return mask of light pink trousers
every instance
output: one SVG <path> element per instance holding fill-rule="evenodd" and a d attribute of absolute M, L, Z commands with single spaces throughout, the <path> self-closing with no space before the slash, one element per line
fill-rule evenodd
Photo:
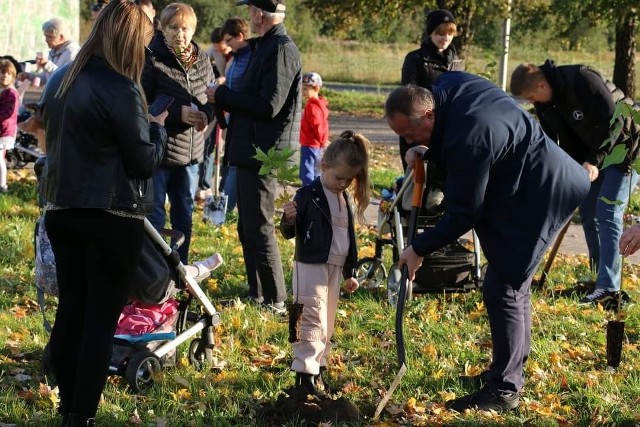
<path fill-rule="evenodd" d="M 331 349 L 331 340 L 334 330 L 336 314 L 342 276 L 342 266 L 327 264 L 307 264 L 295 262 L 293 274 L 293 292 L 294 302 L 303 303 L 303 311 L 301 319 L 300 341 L 293 344 L 293 354 L 292 371 L 317 375 L 321 366 L 326 366 L 328 356 Z"/>

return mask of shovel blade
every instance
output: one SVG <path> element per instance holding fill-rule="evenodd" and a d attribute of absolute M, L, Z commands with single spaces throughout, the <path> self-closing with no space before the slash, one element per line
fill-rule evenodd
<path fill-rule="evenodd" d="M 224 195 L 215 195 L 207 197 L 204 203 L 203 216 L 205 221 L 209 222 L 215 225 L 221 225 L 225 223 L 226 217 L 227 200 L 227 196 L 223 194 Z"/>
<path fill-rule="evenodd" d="M 399 371 L 394 380 L 378 405 L 374 414 L 374 419 L 377 419 L 386 405 L 390 399 L 393 393 L 398 386 L 402 378 L 405 374 L 407 370 L 406 364 L 405 366 L 404 362 L 401 366 Z"/>
<path fill-rule="evenodd" d="M 614 368 L 618 367 L 620 364 L 622 352 L 622 346 L 624 338 L 624 328 L 625 322 L 621 321 L 609 321 L 607 325 L 606 342 L 607 365 Z"/>

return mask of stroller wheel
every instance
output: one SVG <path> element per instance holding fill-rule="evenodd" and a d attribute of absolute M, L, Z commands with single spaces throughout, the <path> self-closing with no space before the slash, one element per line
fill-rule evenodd
<path fill-rule="evenodd" d="M 389 275 L 387 279 L 387 290 L 388 300 L 390 304 L 394 307 L 396 307 L 398 300 L 398 296 L 400 288 L 400 284 L 402 279 L 402 272 L 397 266 L 397 264 L 394 264 L 389 271 Z M 408 281 L 408 285 L 406 290 L 405 299 L 405 304 L 408 304 L 412 300 L 413 282 Z"/>
<path fill-rule="evenodd" d="M 162 369 L 160 360 L 156 355 L 149 351 L 141 351 L 133 354 L 128 363 L 125 374 L 125 379 L 133 391 L 137 393 L 145 390 L 152 386 L 154 382 L 158 377 Z"/>
<path fill-rule="evenodd" d="M 12 150 L 7 150 L 5 156 L 5 161 L 7 169 L 17 169 L 20 163 L 20 160 L 17 154 Z"/>
<path fill-rule="evenodd" d="M 386 269 L 382 263 L 374 257 L 367 257 L 357 261 L 356 268 L 357 280 L 364 289 L 375 289 L 383 287 L 387 277 Z M 370 270 L 374 269 L 374 271 Z"/>
<path fill-rule="evenodd" d="M 191 342 L 189 346 L 188 357 L 189 362 L 194 368 L 198 370 L 202 369 L 205 365 L 207 360 L 206 353 L 206 349 L 201 344 L 203 339 L 199 338 L 194 338 Z"/>

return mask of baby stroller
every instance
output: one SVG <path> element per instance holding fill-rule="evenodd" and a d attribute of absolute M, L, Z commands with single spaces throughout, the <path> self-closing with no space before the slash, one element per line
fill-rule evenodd
<path fill-rule="evenodd" d="M 169 230 L 163 233 L 170 234 L 175 243 L 170 247 L 161 234 L 145 218 L 145 230 L 156 251 L 158 258 L 153 262 L 167 263 L 169 278 L 166 282 L 163 300 L 177 293 L 182 293 L 183 297 L 175 302 L 177 310 L 160 324 L 152 332 L 132 334 L 117 334 L 114 338 L 114 348 L 109 369 L 110 373 L 122 376 L 134 392 L 139 392 L 151 386 L 164 366 L 175 365 L 175 352 L 178 346 L 189 340 L 188 359 L 191 364 L 198 368 L 213 362 L 213 352 L 215 345 L 214 329 L 220 322 L 220 315 L 201 288 L 199 282 L 209 276 L 211 270 L 218 267 L 222 262 L 221 257 L 217 254 L 209 258 L 218 260 L 197 276 L 197 267 L 182 265 L 176 250 L 184 240 L 182 233 Z M 189 310 L 194 300 L 200 305 L 199 310 Z"/>
<path fill-rule="evenodd" d="M 357 264 L 357 279 L 365 289 L 380 288 L 386 285 L 388 302 L 396 306 L 402 271 L 397 267 L 400 253 L 406 247 L 409 212 L 411 199 L 413 184 L 413 171 L 411 170 L 405 177 L 393 200 L 383 200 L 380 205 L 374 256 L 360 259 Z M 413 294 L 465 292 L 482 287 L 483 269 L 480 264 L 480 246 L 476 234 L 472 231 L 472 250 L 465 248 L 461 239 L 425 257 L 421 266 L 416 273 L 414 281 L 407 287 L 406 300 L 411 301 Z M 424 202 L 419 214 L 417 228 L 419 233 L 429 227 L 433 227 L 443 214 L 443 194 L 440 188 L 435 167 L 432 163 L 428 163 Z M 386 245 L 392 248 L 392 265 L 388 272 L 383 263 L 383 252 Z"/>
<path fill-rule="evenodd" d="M 178 346 L 189 340 L 188 359 L 191 364 L 199 368 L 212 363 L 215 344 L 214 329 L 220 322 L 220 316 L 198 283 L 208 277 L 211 271 L 223 262 L 218 253 L 207 259 L 208 263 L 203 268 L 182 265 L 177 250 L 184 240 L 182 233 L 172 230 L 164 230 L 160 234 L 146 218 L 144 224 L 147 238 L 143 245 L 140 265 L 136 274 L 136 285 L 132 298 L 149 306 L 160 306 L 172 301 L 176 309 L 151 331 L 144 333 L 115 335 L 109 373 L 123 376 L 133 392 L 143 391 L 152 385 L 164 366 L 175 364 L 175 351 Z M 55 280 L 55 263 L 44 225 L 44 214 L 36 223 L 34 244 L 36 255 L 36 281 L 38 300 L 43 317 L 45 329 L 50 331 L 51 327 L 45 315 L 45 293 L 57 296 L 57 284 Z M 45 373 L 51 372 L 51 357 L 48 343 L 43 352 L 42 367 Z M 36 175 L 40 174 L 44 160 L 39 160 L 36 165 Z M 165 236 L 173 242 L 170 246 L 165 240 Z M 195 302 L 200 305 L 191 309 Z"/>

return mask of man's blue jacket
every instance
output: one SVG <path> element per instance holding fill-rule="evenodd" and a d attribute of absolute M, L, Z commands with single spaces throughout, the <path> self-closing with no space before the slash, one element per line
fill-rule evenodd
<path fill-rule="evenodd" d="M 485 79 L 463 72 L 449 72 L 443 74 L 431 89 L 435 98 L 435 121 L 427 158 L 443 166 L 446 170 L 445 195 L 445 214 L 438 223 L 415 238 L 412 244 L 416 253 L 423 256 L 451 242 L 473 228 L 477 232 L 483 252 L 491 268 L 506 282 L 518 286 L 533 275 L 546 249 L 552 241 L 555 234 L 567 221 L 589 190 L 590 184 L 586 171 L 546 135 L 536 120 L 521 108 L 509 95 Z"/>

